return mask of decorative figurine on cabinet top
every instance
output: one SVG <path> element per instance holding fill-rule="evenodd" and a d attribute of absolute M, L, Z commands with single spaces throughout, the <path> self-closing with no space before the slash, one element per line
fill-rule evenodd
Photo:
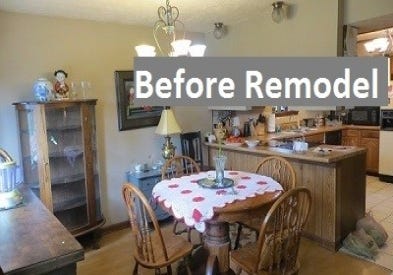
<path fill-rule="evenodd" d="M 69 88 L 67 84 L 65 82 L 65 78 L 67 78 L 68 74 L 63 70 L 56 70 L 54 73 L 54 75 L 57 81 L 56 81 L 54 86 L 55 94 L 55 98 L 58 99 L 68 99 L 69 97 Z"/>

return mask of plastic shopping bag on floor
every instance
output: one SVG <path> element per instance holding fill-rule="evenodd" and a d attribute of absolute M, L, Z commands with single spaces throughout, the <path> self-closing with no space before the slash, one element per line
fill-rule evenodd
<path fill-rule="evenodd" d="M 378 246 L 379 247 L 383 246 L 385 243 L 388 237 L 388 235 L 383 226 L 374 219 L 370 213 L 367 213 L 365 217 L 359 220 L 358 221 L 356 225 L 357 230 L 360 229 L 364 229 L 365 232 L 372 237 Z"/>
<path fill-rule="evenodd" d="M 374 260 L 378 252 L 378 247 L 373 238 L 369 235 L 362 229 L 360 229 L 351 233 L 344 239 L 343 244 L 344 248 L 357 255 L 365 257 Z"/>

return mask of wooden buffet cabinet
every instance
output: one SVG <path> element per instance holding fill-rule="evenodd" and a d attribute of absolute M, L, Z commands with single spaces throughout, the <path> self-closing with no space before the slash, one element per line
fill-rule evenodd
<path fill-rule="evenodd" d="M 95 118 L 95 107 L 97 99 L 87 99 L 85 100 L 67 100 L 47 102 L 26 102 L 14 103 L 18 114 L 19 130 L 24 178 L 24 182 L 41 200 L 44 204 L 75 237 L 91 231 L 103 225 L 105 220 L 101 211 L 99 182 L 97 162 Z"/>

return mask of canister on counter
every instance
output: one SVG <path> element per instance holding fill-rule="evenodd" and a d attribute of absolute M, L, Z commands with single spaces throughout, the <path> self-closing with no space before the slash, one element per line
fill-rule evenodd
<path fill-rule="evenodd" d="M 250 130 L 250 126 L 249 122 L 244 122 L 243 132 L 243 136 L 245 137 L 249 137 L 251 135 Z"/>

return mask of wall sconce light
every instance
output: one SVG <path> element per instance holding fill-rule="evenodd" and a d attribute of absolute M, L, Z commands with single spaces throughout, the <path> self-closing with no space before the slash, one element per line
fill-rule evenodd
<path fill-rule="evenodd" d="M 272 4 L 273 8 L 272 15 L 272 20 L 276 23 L 281 23 L 282 21 L 285 17 L 285 12 L 283 6 L 284 6 L 284 2 L 282 1 L 277 1 Z"/>
<path fill-rule="evenodd" d="M 218 22 L 214 23 L 214 25 L 213 36 L 217 39 L 221 39 L 226 33 L 226 28 L 222 22 Z"/>

